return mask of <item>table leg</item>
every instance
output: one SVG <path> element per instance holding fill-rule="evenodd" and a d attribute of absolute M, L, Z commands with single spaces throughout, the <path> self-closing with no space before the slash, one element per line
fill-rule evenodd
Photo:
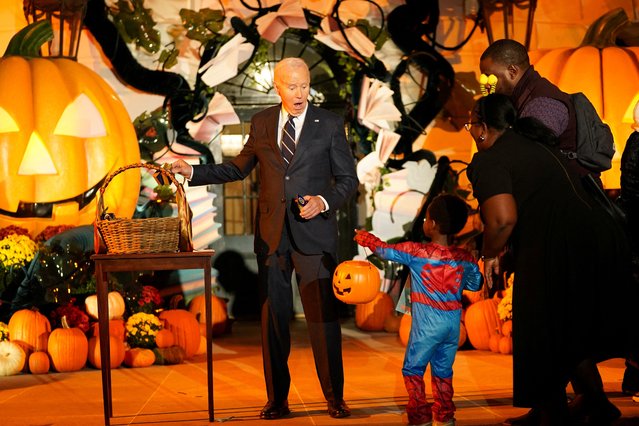
<path fill-rule="evenodd" d="M 205 292 L 206 324 L 207 360 L 207 376 L 208 398 L 209 421 L 214 423 L 214 408 L 213 385 L 213 377 L 212 334 L 212 303 L 211 299 L 212 295 L 211 280 L 211 271 L 210 258 L 203 265 L 204 272 Z"/>
<path fill-rule="evenodd" d="M 99 334 L 101 357 L 101 369 L 104 415 L 104 421 L 107 426 L 110 424 L 110 418 L 112 417 L 111 396 L 111 385 L 109 356 L 109 338 L 108 305 L 108 278 L 102 268 L 100 262 L 96 262 L 95 268 L 95 272 L 97 289 Z"/>

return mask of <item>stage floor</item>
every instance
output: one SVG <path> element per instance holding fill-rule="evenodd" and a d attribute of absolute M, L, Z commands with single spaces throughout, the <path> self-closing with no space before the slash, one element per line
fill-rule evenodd
<path fill-rule="evenodd" d="M 259 412 L 266 401 L 259 338 L 259 324 L 255 322 L 236 322 L 230 334 L 214 338 L 214 384 L 215 422 L 238 423 L 256 425 L 406 425 L 404 409 L 407 399 L 401 375 L 404 348 L 396 335 L 380 332 L 360 332 L 349 318 L 343 325 L 343 337 L 345 380 L 345 398 L 352 411 L 352 416 L 344 419 L 331 419 L 326 412 L 326 407 L 317 378 L 303 319 L 292 322 L 293 345 L 289 363 L 292 379 L 289 402 L 292 412 L 290 416 L 274 421 L 259 420 Z M 112 371 L 114 418 L 110 419 L 112 425 L 208 425 L 205 355 L 201 355 L 183 364 L 132 369 L 123 367 Z M 26 374 L 0 378 L 0 425 L 44 425 L 83 426 L 104 424 L 100 372 L 91 368 L 72 373 Z M 511 356 L 473 350 L 458 351 L 454 367 L 454 382 L 457 425 L 498 425 L 506 418 L 523 414 L 527 410 L 512 408 Z M 623 360 L 615 359 L 599 365 L 609 397 L 623 411 L 623 418 L 616 422 L 617 426 L 639 425 L 639 404 L 620 392 L 624 368 Z M 427 390 L 430 395 L 430 385 L 427 371 Z"/>

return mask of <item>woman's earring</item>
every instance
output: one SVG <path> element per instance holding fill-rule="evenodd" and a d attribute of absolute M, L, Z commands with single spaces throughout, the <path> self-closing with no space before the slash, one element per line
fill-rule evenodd
<path fill-rule="evenodd" d="M 485 137 L 483 134 L 478 137 L 479 142 L 483 142 L 485 141 Z"/>

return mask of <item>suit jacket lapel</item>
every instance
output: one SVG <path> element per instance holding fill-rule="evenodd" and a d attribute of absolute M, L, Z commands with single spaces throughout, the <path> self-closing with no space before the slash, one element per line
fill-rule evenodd
<path fill-rule="evenodd" d="M 269 111 L 269 113 L 265 120 L 265 124 L 267 132 L 267 136 L 269 143 L 280 163 L 284 167 L 286 167 L 286 164 L 282 156 L 280 149 L 278 145 L 279 141 L 278 129 L 279 117 L 281 109 L 281 103 L 276 107 L 272 107 Z"/>
<path fill-rule="evenodd" d="M 303 126 L 297 142 L 296 151 L 290 166 L 289 167 L 296 163 L 296 159 L 304 156 L 306 147 L 314 138 L 314 136 L 318 128 L 319 121 L 316 112 L 316 108 L 309 103 Z"/>

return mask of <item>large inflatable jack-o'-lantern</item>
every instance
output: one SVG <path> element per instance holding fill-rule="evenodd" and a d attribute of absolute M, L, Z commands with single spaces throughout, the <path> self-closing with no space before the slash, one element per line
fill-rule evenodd
<path fill-rule="evenodd" d="M 349 304 L 357 304 L 368 303 L 373 300 L 380 290 L 380 283 L 381 283 L 379 271 L 373 264 L 367 261 L 357 260 L 349 260 L 339 264 L 334 273 L 333 278 L 333 290 L 337 299 Z"/>
<path fill-rule="evenodd" d="M 40 45 L 52 37 L 51 24 L 46 20 L 31 24 L 14 36 L 0 62 L 0 227 L 15 225 L 28 229 L 33 236 L 48 226 L 91 224 L 95 217 L 95 195 L 107 175 L 122 166 L 141 161 L 136 134 L 127 111 L 111 87 L 97 73 L 74 61 L 63 57 L 49 58 L 38 57 Z M 139 171 L 127 174 L 110 186 L 104 199 L 109 211 L 119 217 L 132 217 L 138 197 L 140 176 Z"/>

